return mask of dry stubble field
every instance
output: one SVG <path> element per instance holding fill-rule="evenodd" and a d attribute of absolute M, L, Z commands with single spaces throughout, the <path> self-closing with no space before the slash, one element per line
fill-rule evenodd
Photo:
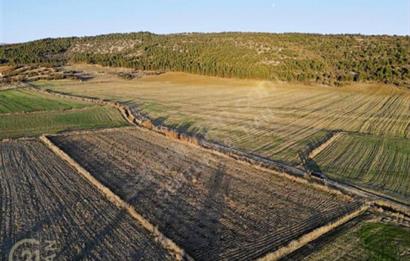
<path fill-rule="evenodd" d="M 253 167 L 165 137 L 147 130 L 136 128 L 51 136 L 50 140 L 58 146 L 115 193 L 135 207 L 138 212 L 152 223 L 158 226 L 160 231 L 183 248 L 193 257 L 198 260 L 237 259 L 252 259 L 273 251 L 308 232 L 358 208 L 360 203 L 342 196 L 329 193 L 285 178 L 271 172 Z"/>
<path fill-rule="evenodd" d="M 83 65 L 76 65 L 72 68 L 89 71 L 95 79 L 82 83 L 70 80 L 37 82 L 38 87 L 79 95 L 103 98 L 121 101 L 137 108 L 150 116 L 157 123 L 169 125 L 183 132 L 202 133 L 206 138 L 253 153 L 295 165 L 301 164 L 298 153 L 305 151 L 309 146 L 318 142 L 332 131 L 344 130 L 346 135 L 365 134 L 372 139 L 393 139 L 398 143 L 408 143 L 410 136 L 410 92 L 389 86 L 365 84 L 342 87 L 308 86 L 289 83 L 277 83 L 247 80 L 224 79 L 178 73 L 170 73 L 131 80 L 120 79 L 112 69 L 97 66 Z M 331 171 L 328 165 L 317 165 L 324 173 L 329 169 L 329 176 L 357 184 L 372 187 L 375 180 L 384 179 L 385 175 L 395 180 L 389 183 L 398 183 L 409 178 L 407 163 L 402 164 L 398 158 L 389 155 L 399 155 L 406 163 L 410 155 L 407 149 L 402 146 L 391 146 L 387 148 L 380 143 L 369 143 L 365 141 L 359 143 L 361 147 L 356 147 L 352 150 L 363 152 L 340 163 L 337 167 L 342 170 L 354 165 L 358 156 L 365 168 L 354 169 L 348 174 Z M 391 191 L 390 196 L 397 196 L 408 201 L 409 187 L 399 188 L 387 185 L 381 192 Z M 380 172 L 375 172 L 365 167 L 372 165 L 374 150 L 379 151 L 380 157 L 385 159 Z M 366 177 L 358 181 L 354 176 L 361 176 L 368 172 Z M 342 148 L 344 144 L 337 144 L 335 148 Z M 391 171 L 396 164 L 401 166 Z M 332 151 L 338 155 L 342 151 Z M 343 140 L 335 140 L 335 144 Z"/>
<path fill-rule="evenodd" d="M 42 249 L 42 256 L 55 255 L 55 260 L 76 260 L 80 259 L 97 260 L 106 259 L 119 260 L 134 259 L 161 260 L 165 259 L 172 260 L 172 258 L 151 235 L 125 212 L 119 209 L 109 202 L 96 189 L 40 142 L 36 140 L 20 140 L 18 141 L 0 142 L 0 260 L 6 260 L 13 245 L 20 240 L 32 238 L 47 246 L 47 241 L 55 241 L 52 252 Z"/>

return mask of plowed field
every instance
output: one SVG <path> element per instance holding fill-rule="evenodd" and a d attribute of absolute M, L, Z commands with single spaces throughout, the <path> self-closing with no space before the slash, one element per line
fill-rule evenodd
<path fill-rule="evenodd" d="M 189 255 L 199 260 L 234 259 L 247 259 L 259 257 L 282 246 L 315 228 L 334 220 L 358 207 L 359 203 L 343 197 L 313 188 L 270 172 L 253 167 L 190 145 L 184 144 L 157 134 L 137 128 L 55 136 L 49 137 L 52 141 L 115 193 L 135 207 L 137 211 L 152 223 L 158 226 L 159 230 L 187 251 Z"/>
<path fill-rule="evenodd" d="M 0 260 L 6 260 L 13 246 L 22 240 L 33 239 L 41 245 L 53 242 L 53 250 L 42 248 L 40 253 L 42 259 L 53 254 L 56 260 L 76 260 L 80 259 L 101 260 L 124 260 L 136 259 L 155 260 L 172 259 L 164 249 L 141 227 L 125 212 L 120 210 L 108 201 L 92 186 L 71 169 L 66 163 L 56 156 L 39 141 L 32 140 L 0 142 Z M 27 256 L 29 252 L 19 252 Z"/>

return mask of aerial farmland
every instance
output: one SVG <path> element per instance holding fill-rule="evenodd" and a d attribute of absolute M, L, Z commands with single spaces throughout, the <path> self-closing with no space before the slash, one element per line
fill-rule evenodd
<path fill-rule="evenodd" d="M 304 163 L 301 154 L 306 154 L 335 134 L 341 133 L 326 149 L 311 159 L 316 164 L 305 164 L 312 171 L 321 171 L 333 178 L 377 190 L 400 200 L 408 201 L 409 193 L 409 161 L 408 138 L 410 134 L 410 94 L 405 90 L 399 90 L 380 85 L 347 86 L 336 89 L 285 83 L 274 84 L 263 81 L 230 80 L 177 73 L 168 73 L 136 80 L 124 80 L 110 73 L 110 69 L 96 66 L 78 65 L 69 68 L 83 69 L 97 77 L 84 83 L 79 83 L 72 80 L 50 81 L 41 81 L 33 83 L 40 88 L 79 96 L 94 97 L 121 102 L 131 108 L 138 108 L 137 112 L 145 114 L 155 123 L 171 127 L 181 132 L 201 135 L 210 140 L 256 155 L 297 166 Z M 384 184 L 377 184 L 378 179 Z M 110 88 L 113 84 L 117 88 Z M 369 170 L 367 165 L 373 166 Z M 396 179 L 399 184 L 394 185 Z"/>
<path fill-rule="evenodd" d="M 68 1 L 4 1 L 0 3 L 0 260 L 141 260 L 214 261 L 225 260 L 292 261 L 304 260 L 395 261 L 410 260 L 410 57 L 409 6 L 405 0 L 344 2 L 328 1 L 201 1 L 89 1 L 79 4 Z"/>
<path fill-rule="evenodd" d="M 91 80 L 65 79 L 31 81 L 1 91 L 2 152 L 3 204 L 3 252 L 7 253 L 20 237 L 20 230 L 44 241 L 54 238 L 64 238 L 64 249 L 58 249 L 58 256 L 65 258 L 97 258 L 103 254 L 113 258 L 142 256 L 154 259 L 190 259 L 199 260 L 240 259 L 317 259 L 351 255 L 366 258 L 377 256 L 379 243 L 364 244 L 368 233 L 387 233 L 400 242 L 409 222 L 406 210 L 409 195 L 407 105 L 409 97 L 405 90 L 393 90 L 381 85 L 346 86 L 336 90 L 322 87 L 251 80 L 234 80 L 177 73 L 150 74 L 136 79 L 125 79 L 120 75 L 131 71 L 123 68 L 116 69 L 92 65 L 75 64 L 65 67 L 65 71 L 75 70 L 91 76 Z M 46 213 L 57 212 L 41 222 L 42 208 L 34 207 L 28 228 L 13 229 L 12 222 L 27 223 L 23 214 L 17 214 L 18 204 L 27 204 L 29 199 L 49 208 Z M 72 238 L 72 231 L 44 229 L 50 227 L 74 227 L 88 226 L 87 219 L 102 222 L 97 227 L 108 226 L 101 232 L 96 228 L 80 238 Z M 43 187 L 58 183 L 60 190 L 46 196 L 47 200 L 63 200 L 54 207 L 44 199 Z M 69 195 L 61 198 L 58 194 L 77 193 L 84 186 L 82 205 L 71 203 Z M 38 195 L 25 199 L 24 187 L 32 187 Z M 118 251 L 111 241 L 125 243 L 126 249 Z M 30 233 L 30 225 L 41 221 L 38 232 Z M 359 245 L 351 246 L 344 242 L 355 237 Z M 135 239 L 124 235 L 124 231 L 135 230 Z M 98 234 L 105 232 L 103 241 L 91 241 Z M 332 244 L 340 248 L 340 252 L 328 252 Z M 66 215 L 75 215 L 78 220 L 64 221 Z M 23 178 L 8 175 L 13 172 L 22 172 Z M 394 106 L 377 105 L 387 103 L 394 98 Z M 97 209 L 104 209 L 106 218 L 101 217 Z M 349 110 L 353 103 L 362 109 Z M 393 214 L 381 212 L 386 206 Z M 219 110 L 211 109 L 210 100 Z M 63 206 L 67 211 L 54 210 Z M 400 243 L 400 248 L 406 248 L 406 243 Z M 319 249 L 312 252 L 309 245 Z M 8 216 L 4 213 L 13 213 L 18 216 Z M 77 213 L 77 206 L 85 209 Z M 49 174 L 58 180 L 49 180 Z M 308 89 L 309 95 L 302 95 Z"/>

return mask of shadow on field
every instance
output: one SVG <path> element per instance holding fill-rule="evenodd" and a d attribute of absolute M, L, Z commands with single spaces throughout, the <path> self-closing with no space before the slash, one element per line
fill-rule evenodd
<path fill-rule="evenodd" d="M 94 237 L 89 238 L 86 242 L 82 243 L 82 247 L 80 252 L 71 259 L 74 260 L 81 260 L 89 258 L 93 252 L 93 250 L 101 244 L 107 236 L 110 236 L 117 227 L 122 223 L 124 219 L 128 214 L 125 210 L 121 210 L 107 225 L 103 227 L 98 231 Z M 141 258 L 142 256 L 138 257 Z"/>
<path fill-rule="evenodd" d="M 318 173 L 322 174 L 322 171 L 320 167 L 316 162 L 316 161 L 310 158 L 308 158 L 305 163 L 305 168 L 309 171 L 313 173 Z"/>
<path fill-rule="evenodd" d="M 161 229 L 166 235 L 179 244 L 196 260 L 219 260 L 218 256 L 223 252 L 223 243 L 221 239 L 223 235 L 226 235 L 224 226 L 219 222 L 222 217 L 226 206 L 224 198 L 229 192 L 230 182 L 230 178 L 226 176 L 225 166 L 221 162 L 213 173 L 197 173 L 200 180 L 201 177 L 205 183 L 203 187 L 205 193 L 199 194 L 201 190 L 192 190 L 193 185 L 189 183 L 185 183 L 165 199 L 164 203 L 166 206 L 162 211 L 159 222 L 163 227 Z M 190 197 L 189 201 L 185 201 L 185 197 Z M 195 173 L 185 173 L 189 176 Z M 196 204 L 191 204 L 193 200 Z"/>
<path fill-rule="evenodd" d="M 225 176 L 225 167 L 221 162 L 218 167 L 214 173 L 210 176 L 207 188 L 208 193 L 201 208 L 199 208 L 196 218 L 201 224 L 205 224 L 207 226 L 207 235 L 209 236 L 207 239 L 207 249 L 213 260 L 218 259 L 218 254 L 222 251 L 221 247 L 223 246 L 220 241 L 224 233 L 223 232 L 224 228 L 220 221 L 223 215 L 225 204 L 224 196 L 229 194 L 230 178 Z"/>
<path fill-rule="evenodd" d="M 316 176 L 322 178 L 324 175 L 320 167 L 316 162 L 316 161 L 308 156 L 307 153 L 300 153 L 298 154 L 299 158 L 300 162 L 301 162 L 303 167 L 305 171 L 311 175 Z"/>
<path fill-rule="evenodd" d="M 202 246 L 197 251 L 201 253 L 198 259 L 205 259 L 214 260 L 218 259 L 219 254 L 223 251 L 223 242 L 221 242 L 222 237 L 224 234 L 224 227 L 220 221 L 223 215 L 226 206 L 224 197 L 229 194 L 230 178 L 225 175 L 225 167 L 221 162 L 217 169 L 209 176 L 208 183 L 205 188 L 208 192 L 202 201 L 200 206 L 195 210 L 196 215 L 188 230 L 193 232 L 189 236 L 188 244 L 192 244 L 192 247 Z"/>
<path fill-rule="evenodd" d="M 194 127 L 195 123 L 194 121 L 182 121 L 178 123 L 167 123 L 168 118 L 170 117 L 158 117 L 152 121 L 154 125 L 158 127 L 160 126 L 164 126 L 176 131 L 177 132 L 181 134 L 183 134 L 191 136 L 199 136 L 204 137 L 206 134 L 208 130 L 205 128 Z"/>

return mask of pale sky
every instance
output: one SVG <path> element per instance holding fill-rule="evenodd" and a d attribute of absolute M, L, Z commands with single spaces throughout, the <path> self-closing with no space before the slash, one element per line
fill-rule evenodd
<path fill-rule="evenodd" d="M 410 35 L 410 0 L 255 0 L 247 1 L 237 0 L 219 1 L 213 0 L 74 0 L 0 0 L 0 42 L 6 43 L 20 42 L 49 37 L 94 35 L 106 33 L 146 31 L 157 33 L 200 32 L 242 31 L 271 32 L 344 33 L 379 34 L 391 34 Z"/>

